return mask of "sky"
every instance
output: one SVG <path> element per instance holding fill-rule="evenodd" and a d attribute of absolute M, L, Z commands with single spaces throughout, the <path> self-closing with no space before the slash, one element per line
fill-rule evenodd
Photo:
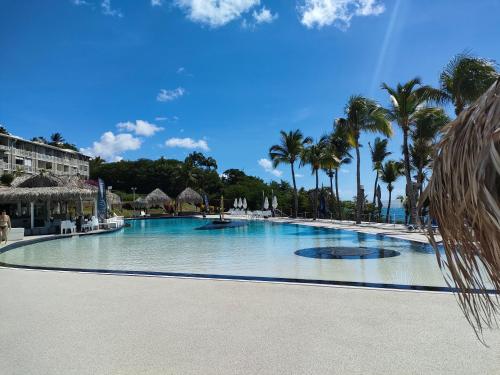
<path fill-rule="evenodd" d="M 437 85 L 440 71 L 455 54 L 468 50 L 476 55 L 500 61 L 500 22 L 500 0 L 279 0 L 0 0 L 0 123 L 13 134 L 26 138 L 59 132 L 89 155 L 99 155 L 108 161 L 163 157 L 182 159 L 192 151 L 199 151 L 216 158 L 220 172 L 230 168 L 238 168 L 267 180 L 291 179 L 288 165 L 273 169 L 268 159 L 268 148 L 279 140 L 279 131 L 298 129 L 316 139 L 332 129 L 334 119 L 342 116 L 349 95 L 360 94 L 376 99 L 381 105 L 389 105 L 387 94 L 379 89 L 382 81 L 392 85 L 420 76 L 425 84 Z M 368 194 L 372 193 L 374 180 L 368 145 L 374 135 L 361 137 L 362 182 Z M 355 194 L 355 163 L 342 169 L 340 175 L 340 196 L 350 200 Z M 389 146 L 393 158 L 399 159 L 402 141 L 401 133 L 396 125 Z M 314 183 L 310 169 L 305 167 L 298 170 L 298 185 L 310 188 Z M 399 179 L 393 195 L 402 194 L 404 181 Z M 322 175 L 321 184 L 328 185 L 327 177 Z M 388 194 L 382 185 L 383 198 Z"/>

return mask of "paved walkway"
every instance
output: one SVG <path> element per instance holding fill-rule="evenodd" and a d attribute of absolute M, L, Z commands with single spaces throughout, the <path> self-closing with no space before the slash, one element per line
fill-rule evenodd
<path fill-rule="evenodd" d="M 440 293 L 391 291 L 265 283 L 122 276 L 0 269 L 0 371 L 2 375 L 24 374 L 291 374 L 406 375 L 410 374 L 495 375 L 500 374 L 500 331 L 486 335 L 490 348 L 481 345 L 464 319 L 452 295 Z"/>

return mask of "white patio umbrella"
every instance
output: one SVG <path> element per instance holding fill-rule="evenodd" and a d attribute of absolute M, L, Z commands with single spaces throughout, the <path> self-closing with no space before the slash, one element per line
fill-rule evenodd
<path fill-rule="evenodd" d="M 233 204 L 234 209 L 235 208 L 238 208 L 238 201 L 236 197 Z"/>
<path fill-rule="evenodd" d="M 245 197 L 243 200 L 243 209 L 245 209 L 246 211 L 247 207 L 247 201 Z"/>
<path fill-rule="evenodd" d="M 268 210 L 269 206 L 269 202 L 267 197 L 266 195 L 264 202 L 264 210 Z"/>
<path fill-rule="evenodd" d="M 242 200 L 240 197 L 238 200 L 238 208 L 242 208 L 243 206 Z"/>
<path fill-rule="evenodd" d="M 273 209 L 276 209 L 278 207 L 278 203 L 277 198 L 278 197 L 274 196 L 273 195 L 272 204 Z"/>

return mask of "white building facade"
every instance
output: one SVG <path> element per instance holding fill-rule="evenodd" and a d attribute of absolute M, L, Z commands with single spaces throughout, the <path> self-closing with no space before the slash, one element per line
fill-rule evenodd
<path fill-rule="evenodd" d="M 74 176 L 78 175 L 85 179 L 89 179 L 89 163 L 90 157 L 76 151 L 61 148 L 41 143 L 29 141 L 12 135 L 0 134 L 0 174 L 19 172 L 29 174 L 36 174 L 43 171 L 50 172 L 56 175 Z"/>

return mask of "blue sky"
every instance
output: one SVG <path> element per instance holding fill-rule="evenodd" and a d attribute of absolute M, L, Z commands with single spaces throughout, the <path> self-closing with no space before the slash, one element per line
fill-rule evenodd
<path fill-rule="evenodd" d="M 480 56 L 500 60 L 498 45 L 500 2 L 496 0 L 308 0 L 286 1 L 260 0 L 56 0 L 34 1 L 0 0 L 0 122 L 16 135 L 28 138 L 58 131 L 89 153 L 102 155 L 107 160 L 168 157 L 181 159 L 195 149 L 215 157 L 221 169 L 237 168 L 266 179 L 289 179 L 288 166 L 275 171 L 266 167 L 267 149 L 278 141 L 278 130 L 302 129 L 305 134 L 316 138 L 330 129 L 334 118 L 340 117 L 349 95 L 358 93 L 370 96 L 387 106 L 388 98 L 379 88 L 382 80 L 392 85 L 419 75 L 425 83 L 436 84 L 440 70 L 453 55 L 467 49 Z M 362 181 L 371 192 L 374 179 L 367 144 L 373 136 L 362 137 Z M 342 171 L 340 184 L 342 198 L 351 198 L 355 191 L 355 170 L 353 164 Z M 309 187 L 314 184 L 308 168 L 300 170 L 299 185 Z M 390 147 L 399 159 L 401 134 L 396 128 Z M 402 179 L 396 188 L 395 196 L 402 191 Z"/>

